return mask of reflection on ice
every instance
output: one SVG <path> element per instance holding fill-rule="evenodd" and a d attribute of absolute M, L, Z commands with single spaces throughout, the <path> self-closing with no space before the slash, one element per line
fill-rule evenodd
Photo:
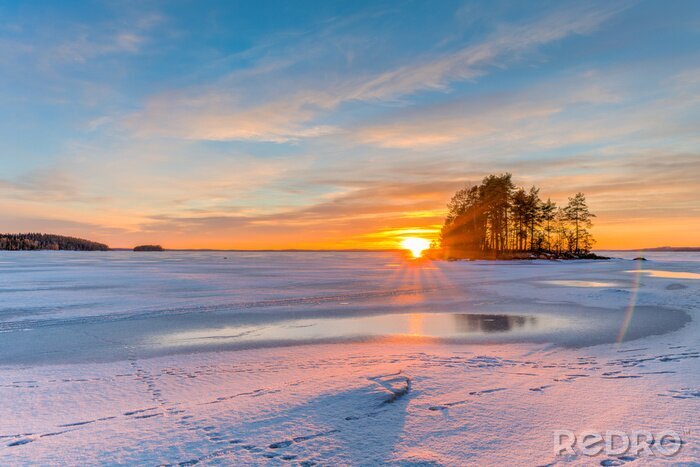
<path fill-rule="evenodd" d="M 369 339 L 383 337 L 411 337 L 455 339 L 484 336 L 494 333 L 504 333 L 522 335 L 531 335 L 567 326 L 568 320 L 562 317 L 548 316 L 544 317 L 500 314 L 436 313 L 411 313 L 409 314 L 391 314 L 344 318 L 323 318 L 288 320 L 254 326 L 230 326 L 219 328 L 210 328 L 174 333 L 158 338 L 159 344 L 164 346 L 201 345 L 203 341 L 209 340 L 213 343 L 231 342 L 230 343 L 291 341 L 298 342 L 325 340 L 344 340 Z"/>
<path fill-rule="evenodd" d="M 650 269 L 646 269 L 644 270 L 630 270 L 624 272 L 643 274 L 652 277 L 662 278 L 685 279 L 691 279 L 700 280 L 700 273 L 684 272 L 662 270 Z"/>
<path fill-rule="evenodd" d="M 456 328 L 460 331 L 466 333 L 485 332 L 483 333 L 500 332 L 505 332 L 524 327 L 537 328 L 538 324 L 538 319 L 534 316 L 495 315 L 484 314 L 454 314 Z"/>
<path fill-rule="evenodd" d="M 577 280 L 548 280 L 546 281 L 542 281 L 542 283 L 553 285 L 572 287 L 590 287 L 594 288 L 599 287 L 619 287 L 619 284 L 612 282 L 591 281 Z"/>

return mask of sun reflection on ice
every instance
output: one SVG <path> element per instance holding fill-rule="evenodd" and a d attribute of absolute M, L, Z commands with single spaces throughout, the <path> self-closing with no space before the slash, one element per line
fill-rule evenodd
<path fill-rule="evenodd" d="M 650 277 L 659 278 L 686 279 L 692 279 L 696 280 L 700 279 L 700 274 L 696 273 L 680 271 L 673 271 L 650 269 L 640 269 L 636 270 L 630 270 L 624 272 L 631 273 L 642 274 Z"/>

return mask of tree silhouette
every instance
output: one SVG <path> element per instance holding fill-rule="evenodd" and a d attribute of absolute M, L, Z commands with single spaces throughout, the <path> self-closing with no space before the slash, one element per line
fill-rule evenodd
<path fill-rule="evenodd" d="M 539 196 L 539 188 L 534 186 L 527 190 L 513 185 L 511 174 L 489 175 L 482 180 L 481 184 L 463 188 L 457 191 L 448 204 L 448 211 L 440 236 L 440 247 L 447 257 L 500 257 L 524 253 L 536 253 L 579 255 L 588 255 L 594 241 L 588 229 L 592 226 L 591 218 L 596 217 L 588 209 L 584 194 L 578 193 L 572 197 L 564 208 L 559 208 L 550 198 L 544 203 Z"/>
<path fill-rule="evenodd" d="M 590 212 L 586 203 L 585 195 L 579 192 L 574 196 L 569 198 L 569 204 L 563 209 L 564 215 L 566 220 L 573 223 L 574 235 L 574 246 L 573 250 L 577 253 L 581 252 L 580 247 L 590 243 L 590 235 L 587 229 L 593 226 L 591 219 L 596 216 Z M 582 238 L 587 241 L 581 242 Z"/>
<path fill-rule="evenodd" d="M 556 203 L 553 202 L 548 198 L 547 202 L 543 203 L 540 208 L 541 212 L 541 219 L 544 224 L 544 235 L 546 239 L 546 250 L 552 251 L 551 235 L 554 229 L 553 223 L 556 218 Z"/>
<path fill-rule="evenodd" d="M 0 250 L 67 250 L 82 251 L 109 250 L 107 245 L 79 238 L 48 234 L 34 233 L 26 233 L 24 234 L 0 234 Z"/>

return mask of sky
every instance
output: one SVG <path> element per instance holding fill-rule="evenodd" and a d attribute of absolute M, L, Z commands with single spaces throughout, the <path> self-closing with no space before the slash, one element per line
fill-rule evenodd
<path fill-rule="evenodd" d="M 407 236 L 436 237 L 452 193 L 493 173 L 512 172 L 516 185 L 541 187 L 540 195 L 565 205 L 568 196 L 583 191 L 596 218 L 593 230 L 598 249 L 700 245 L 700 1 L 614 1 L 307 1 L 4 1 L 0 12 L 0 232 L 35 231 L 79 236 L 120 248 L 154 242 L 170 248 L 392 248 Z"/>

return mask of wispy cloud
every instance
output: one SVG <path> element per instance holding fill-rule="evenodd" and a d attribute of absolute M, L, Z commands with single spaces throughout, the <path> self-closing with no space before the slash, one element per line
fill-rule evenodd
<path fill-rule="evenodd" d="M 294 141 L 305 138 L 322 136 L 336 131 L 332 125 L 312 125 L 308 124 L 314 117 L 320 105 L 324 105 L 322 97 L 303 94 L 257 105 L 248 103 L 247 99 L 225 92 L 211 91 L 202 95 L 186 96 L 179 93 L 156 96 L 149 101 L 144 110 L 125 119 L 125 124 L 141 137 L 153 136 L 199 140 L 222 141 L 228 140 L 282 142 Z"/>
<path fill-rule="evenodd" d="M 265 60 L 255 68 L 235 72 L 209 85 L 169 92 L 151 97 L 140 112 L 126 118 L 127 125 L 143 136 L 151 135 L 204 140 L 240 140 L 285 142 L 326 135 L 337 131 L 336 127 L 320 121 L 320 117 L 344 103 L 355 101 L 390 101 L 428 90 L 447 90 L 452 83 L 472 79 L 487 73 L 490 68 L 506 66 L 539 47 L 565 38 L 571 35 L 588 33 L 622 9 L 621 3 L 613 6 L 582 6 L 560 9 L 535 20 L 519 24 L 502 24 L 491 34 L 481 41 L 449 53 L 425 55 L 395 68 L 378 72 L 359 71 L 349 76 L 331 75 L 330 81 L 315 73 L 298 75 L 293 69 L 294 61 L 283 61 L 283 67 L 270 67 L 270 62 Z M 423 142 L 441 141 L 426 135 Z M 308 56 L 299 56 L 298 60 L 306 60 Z"/>
<path fill-rule="evenodd" d="M 13 179 L 0 179 L 0 190 L 5 192 L 5 195 L 17 199 L 40 201 L 61 201 L 82 199 L 79 180 L 69 172 L 54 169 L 37 169 L 31 170 Z"/>
<path fill-rule="evenodd" d="M 422 104 L 390 113 L 347 130 L 347 137 L 352 140 L 377 147 L 421 152 L 432 149 L 459 151 L 464 158 L 471 154 L 488 153 L 491 157 L 513 155 L 521 159 L 533 152 L 592 145 L 603 146 L 630 143 L 663 144 L 670 137 L 681 138 L 674 144 L 679 145 L 681 140 L 690 147 L 676 146 L 678 150 L 691 149 L 697 141 L 691 122 L 697 110 L 696 97 L 700 91 L 700 81 L 694 81 L 692 72 L 683 69 L 671 78 L 652 69 L 646 72 L 645 82 L 639 82 L 635 71 L 607 68 L 562 75 L 552 80 L 508 92 L 484 93 L 474 96 L 455 98 L 446 102 Z M 662 120 L 658 118 L 660 112 L 668 116 Z"/>
<path fill-rule="evenodd" d="M 76 38 L 64 43 L 60 44 L 56 47 L 55 52 L 51 59 L 56 60 L 70 62 L 78 62 L 83 63 L 95 57 L 104 55 L 120 53 L 137 53 L 146 40 L 144 36 L 137 33 L 125 31 L 119 31 L 105 37 L 104 36 L 97 39 L 87 34 L 83 34 Z"/>
<path fill-rule="evenodd" d="M 311 248 L 315 245 L 347 245 L 377 247 L 393 247 L 406 231 L 431 237 L 437 233 L 445 212 L 445 203 L 456 189 L 476 182 L 487 172 L 477 172 L 465 179 L 457 179 L 453 171 L 445 170 L 441 173 L 433 173 L 422 182 L 400 181 L 326 180 L 346 187 L 343 192 L 303 207 L 282 209 L 272 213 L 232 211 L 164 214 L 147 218 L 139 229 L 153 236 L 176 233 L 170 240 L 186 246 L 191 239 L 205 236 L 214 244 L 221 247 L 249 246 L 255 243 L 252 239 L 263 240 L 269 247 L 289 247 L 288 236 L 294 236 L 294 246 Z M 647 223 L 652 219 L 674 219 L 678 222 L 698 214 L 694 200 L 700 196 L 693 177 L 698 170 L 699 157 L 694 154 L 671 154 L 649 153 L 639 157 L 589 158 L 586 166 L 577 173 L 560 173 L 560 167 L 580 165 L 574 157 L 539 167 L 534 176 L 523 166 L 525 177 L 516 175 L 516 184 L 538 184 L 542 189 L 541 194 L 563 205 L 571 194 L 580 190 L 587 194 L 592 210 L 598 214 L 596 231 L 602 243 L 615 238 L 610 226 L 617 225 L 624 219 Z M 490 170 L 505 170 L 515 167 L 489 164 Z M 654 232 L 658 235 L 664 229 L 660 226 Z"/>
<path fill-rule="evenodd" d="M 422 90 L 429 89 L 446 90 L 450 83 L 472 79 L 487 73 L 489 67 L 503 67 L 527 52 L 542 46 L 565 38 L 571 35 L 589 33 L 625 7 L 623 3 L 603 7 L 588 5 L 558 10 L 535 20 L 522 24 L 501 25 L 497 30 L 483 41 L 437 58 L 429 57 L 390 71 L 380 74 L 357 88 L 353 97 L 357 99 L 387 99 L 398 98 Z"/>

